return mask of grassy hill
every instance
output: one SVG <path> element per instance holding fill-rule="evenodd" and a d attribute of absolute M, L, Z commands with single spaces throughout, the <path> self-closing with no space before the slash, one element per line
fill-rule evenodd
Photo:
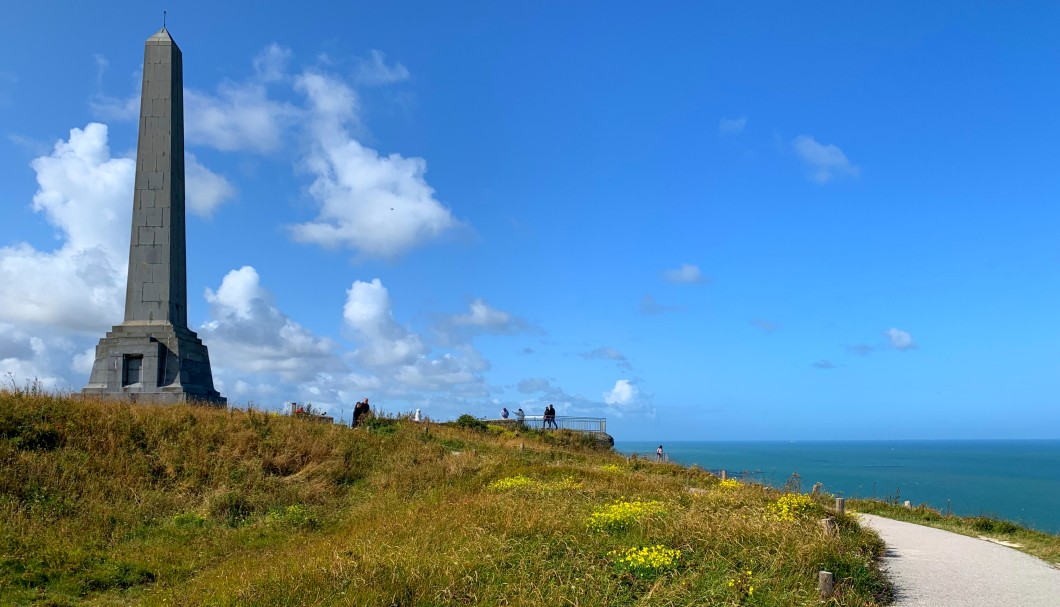
<path fill-rule="evenodd" d="M 826 537 L 818 524 L 827 503 L 715 478 L 700 470 L 650 462 L 633 462 L 562 432 L 551 434 L 378 419 L 357 430 L 266 413 L 184 407 L 154 407 L 93 401 L 17 390 L 0 393 L 0 603 L 7 605 L 595 605 L 817 605 L 817 571 L 834 571 L 839 589 L 829 605 L 885 605 L 889 589 L 875 565 L 882 543 L 844 516 L 838 537 Z"/>

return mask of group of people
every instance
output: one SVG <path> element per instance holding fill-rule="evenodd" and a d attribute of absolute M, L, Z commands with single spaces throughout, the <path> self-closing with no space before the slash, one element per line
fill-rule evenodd
<path fill-rule="evenodd" d="M 558 425 L 556 422 L 556 411 L 553 405 L 549 404 L 545 409 L 543 417 L 543 428 L 554 428 L 558 429 Z"/>
<path fill-rule="evenodd" d="M 556 411 L 553 405 L 549 404 L 546 408 L 542 420 L 542 428 L 554 428 L 558 429 L 558 425 L 556 421 Z M 515 419 L 521 424 L 525 422 L 525 413 L 521 407 L 515 411 Z M 507 407 L 502 407 L 500 414 L 501 420 L 506 420 L 510 418 L 510 413 Z"/>
<path fill-rule="evenodd" d="M 365 399 L 356 403 L 353 412 L 353 420 L 351 426 L 356 428 L 361 418 L 370 413 L 370 408 L 368 398 Z"/>

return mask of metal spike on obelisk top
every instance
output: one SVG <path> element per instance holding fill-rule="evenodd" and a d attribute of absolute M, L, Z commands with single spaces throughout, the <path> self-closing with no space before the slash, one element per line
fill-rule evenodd
<path fill-rule="evenodd" d="M 164 9 L 163 14 L 163 29 L 167 28 L 166 27 L 166 12 Z"/>

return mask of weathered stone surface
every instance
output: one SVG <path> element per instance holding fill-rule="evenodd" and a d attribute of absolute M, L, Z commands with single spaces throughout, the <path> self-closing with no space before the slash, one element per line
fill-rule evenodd
<path fill-rule="evenodd" d="M 164 403 L 199 401 L 222 404 L 227 401 L 214 389 L 207 348 L 187 324 L 182 54 L 165 27 L 146 41 L 139 127 L 128 276 L 124 322 L 114 327 L 97 345 L 95 361 L 89 383 L 82 393 Z"/>

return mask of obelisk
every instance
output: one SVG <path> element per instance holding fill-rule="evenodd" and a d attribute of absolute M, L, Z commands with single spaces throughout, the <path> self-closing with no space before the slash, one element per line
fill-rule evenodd
<path fill-rule="evenodd" d="M 214 388 L 207 348 L 187 324 L 187 315 L 182 54 L 165 27 L 146 40 L 137 151 L 128 277 L 124 320 L 98 342 L 91 378 L 82 393 L 150 402 L 167 403 L 197 401 L 223 405 L 226 401 Z"/>

